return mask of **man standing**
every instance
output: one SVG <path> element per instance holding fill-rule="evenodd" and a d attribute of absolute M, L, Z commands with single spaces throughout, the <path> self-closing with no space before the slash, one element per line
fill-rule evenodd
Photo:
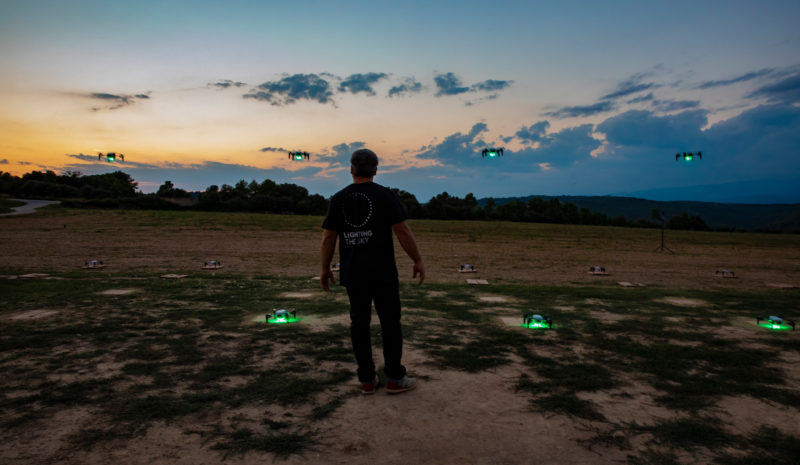
<path fill-rule="evenodd" d="M 401 393 L 417 387 L 415 379 L 407 376 L 405 367 L 401 363 L 403 341 L 402 337 L 398 274 L 395 259 L 392 232 L 396 235 L 403 249 L 413 261 L 413 278 L 419 277 L 419 285 L 424 281 L 425 273 L 421 257 L 413 235 L 406 222 L 407 216 L 397 196 L 390 190 L 373 182 L 378 166 L 378 156 L 370 149 L 359 149 L 351 155 L 351 174 L 354 182 L 331 197 L 328 213 L 323 223 L 323 235 L 321 247 L 321 284 L 324 291 L 329 291 L 329 282 L 336 284 L 330 266 L 337 240 L 340 239 L 340 283 L 346 287 L 350 302 L 351 338 L 358 367 L 358 376 L 363 394 L 374 394 L 378 381 L 373 360 L 370 333 L 371 305 L 373 301 L 381 324 L 387 393 Z"/>

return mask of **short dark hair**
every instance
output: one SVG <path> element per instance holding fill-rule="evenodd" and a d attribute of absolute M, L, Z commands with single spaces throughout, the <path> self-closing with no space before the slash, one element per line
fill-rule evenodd
<path fill-rule="evenodd" d="M 352 155 L 350 160 L 354 175 L 360 177 L 374 177 L 377 171 L 378 161 L 377 155 L 371 150 L 363 148 L 355 151 Z"/>

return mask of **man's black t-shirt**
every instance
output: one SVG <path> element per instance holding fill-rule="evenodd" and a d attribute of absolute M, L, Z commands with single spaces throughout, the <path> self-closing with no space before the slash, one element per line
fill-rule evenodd
<path fill-rule="evenodd" d="M 395 260 L 392 226 L 407 219 L 405 211 L 397 196 L 389 189 L 372 182 L 367 182 L 350 185 L 335 194 L 330 201 L 328 213 L 322 225 L 323 228 L 337 232 L 340 243 L 339 247 L 340 263 L 340 282 L 345 286 L 366 284 L 396 280 L 398 276 Z"/>

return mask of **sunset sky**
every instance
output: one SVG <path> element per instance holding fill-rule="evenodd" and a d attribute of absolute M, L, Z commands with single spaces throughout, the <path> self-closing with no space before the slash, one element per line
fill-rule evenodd
<path fill-rule="evenodd" d="M 152 192 L 167 180 L 188 191 L 252 180 L 296 183 L 327 197 L 348 183 L 349 154 L 359 146 L 374 149 L 382 160 L 375 182 L 412 192 L 422 202 L 443 191 L 459 196 L 584 195 L 631 194 L 661 200 L 693 199 L 732 202 L 800 202 L 800 51 L 800 3 L 796 1 L 543 1 L 370 1 L 107 1 L 0 0 L 0 170 L 18 175 L 35 170 L 78 171 L 87 175 L 121 170 L 133 176 L 143 192 Z M 675 162 L 675 152 L 704 152 L 700 162 Z M 481 149 L 504 146 L 503 158 L 482 159 Z M 97 152 L 124 153 L 125 163 L 98 160 Z M 286 150 L 310 152 L 309 162 L 289 161 Z"/>

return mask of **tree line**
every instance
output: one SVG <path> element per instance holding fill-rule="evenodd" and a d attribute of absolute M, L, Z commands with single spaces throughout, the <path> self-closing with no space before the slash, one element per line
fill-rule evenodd
<path fill-rule="evenodd" d="M 60 175 L 52 171 L 34 171 L 19 177 L 0 171 L 0 195 L 61 200 L 65 206 L 79 208 L 169 209 L 191 209 L 207 211 L 250 212 L 323 215 L 327 212 L 328 200 L 319 194 L 310 194 L 306 188 L 295 184 L 286 183 L 280 184 L 268 179 L 261 182 L 241 180 L 234 185 L 212 185 L 201 192 L 191 192 L 175 187 L 171 181 L 165 181 L 154 194 L 145 194 L 138 190 L 138 183 L 129 175 L 121 171 L 95 175 L 86 175 L 69 171 Z M 561 202 L 555 198 L 548 200 L 533 198 L 527 201 L 516 200 L 497 205 L 491 197 L 482 206 L 471 192 L 462 198 L 443 192 L 422 205 L 414 195 L 406 191 L 392 188 L 412 219 L 472 220 L 496 220 L 524 222 L 622 226 L 630 227 L 711 230 L 702 218 L 684 213 L 666 219 L 655 209 L 651 219 L 628 220 L 622 215 L 610 218 L 605 214 L 578 207 L 570 202 Z"/>

